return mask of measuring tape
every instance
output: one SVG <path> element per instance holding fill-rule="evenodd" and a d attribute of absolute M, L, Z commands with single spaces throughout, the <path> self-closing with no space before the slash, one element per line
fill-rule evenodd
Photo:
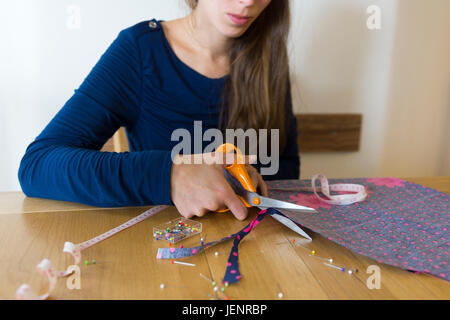
<path fill-rule="evenodd" d="M 270 191 L 295 192 L 305 191 L 314 192 L 315 195 L 319 200 L 329 204 L 338 205 L 347 205 L 363 201 L 367 198 L 367 194 L 365 186 L 357 184 L 346 184 L 342 183 L 336 184 L 329 184 L 328 179 L 322 174 L 317 174 L 312 177 L 312 182 L 311 180 L 312 187 L 296 187 L 292 188 L 286 187 L 277 187 L 269 188 Z M 316 181 L 318 178 L 321 184 L 320 191 L 329 199 L 325 199 L 318 194 L 317 190 Z M 353 192 L 352 194 L 336 195 L 331 195 L 329 191 L 342 192 Z"/>
<path fill-rule="evenodd" d="M 355 184 L 338 184 L 330 185 L 326 177 L 320 173 L 312 177 L 312 188 L 270 188 L 271 191 L 313 191 L 317 198 L 326 203 L 337 205 L 346 205 L 365 200 L 367 196 L 366 190 L 364 186 Z M 63 252 L 71 254 L 74 259 L 74 263 L 77 267 L 81 260 L 81 251 L 90 247 L 144 220 L 169 207 L 165 204 L 160 206 L 155 206 L 123 224 L 87 241 L 77 244 L 70 242 L 65 242 Z M 49 284 L 47 292 L 41 295 L 36 294 L 28 284 L 22 284 L 16 292 L 15 297 L 18 300 L 43 300 L 47 299 L 55 288 L 58 278 L 63 278 L 73 274 L 73 270 L 61 271 L 55 270 L 49 259 L 43 259 L 37 266 L 37 271 L 42 275 L 47 277 Z M 324 199 L 318 195 L 315 183 L 318 178 L 321 184 L 321 192 L 329 199 Z M 339 195 L 330 195 L 330 191 L 342 191 L 353 192 L 353 194 Z"/>
<path fill-rule="evenodd" d="M 63 251 L 72 255 L 74 259 L 74 264 L 78 265 L 81 260 L 81 251 L 90 247 L 112 236 L 117 233 L 130 227 L 144 220 L 169 207 L 165 205 L 154 207 L 131 219 L 117 227 L 110 230 L 98 236 L 79 244 L 74 244 L 70 242 L 65 242 Z M 55 287 L 58 278 L 62 278 L 71 275 L 74 271 L 59 271 L 54 269 L 49 259 L 43 259 L 37 266 L 37 271 L 42 275 L 48 277 L 49 285 L 47 292 L 41 295 L 36 294 L 28 284 L 22 284 L 16 292 L 15 297 L 18 300 L 44 300 L 48 298 Z"/>

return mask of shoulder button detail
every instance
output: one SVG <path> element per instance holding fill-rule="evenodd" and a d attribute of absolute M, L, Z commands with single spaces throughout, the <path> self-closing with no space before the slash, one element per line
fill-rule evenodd
<path fill-rule="evenodd" d="M 153 29 L 156 29 L 157 27 L 157 23 L 154 21 L 150 21 L 149 23 L 149 27 Z"/>

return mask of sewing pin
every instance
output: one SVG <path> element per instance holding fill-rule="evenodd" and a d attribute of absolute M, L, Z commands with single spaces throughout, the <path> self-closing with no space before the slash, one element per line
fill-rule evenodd
<path fill-rule="evenodd" d="M 303 246 L 304 245 L 298 244 L 296 245 L 308 251 L 313 255 L 317 254 L 316 253 L 316 251 L 314 250 L 312 250 L 308 248 Z M 295 238 L 293 238 L 293 243 L 295 246 Z"/>
<path fill-rule="evenodd" d="M 200 272 L 200 276 L 206 280 L 210 282 L 214 285 L 216 284 L 214 284 L 215 282 L 207 277 L 201 273 Z"/>
<path fill-rule="evenodd" d="M 200 273 L 200 275 L 203 279 L 208 280 L 212 284 L 214 288 L 214 292 L 215 292 L 219 291 L 219 287 L 215 285 L 218 284 L 214 281 L 210 279 L 206 276 L 204 274 Z M 223 292 L 226 290 L 223 288 L 221 288 L 221 291 Z"/>
<path fill-rule="evenodd" d="M 337 269 L 343 272 L 345 271 L 345 268 L 334 266 L 336 265 L 327 264 L 329 263 L 325 263 L 323 264 L 333 268 Z"/>
<path fill-rule="evenodd" d="M 227 295 L 225 293 L 225 288 L 223 287 L 220 288 L 220 290 L 219 292 L 219 287 L 216 286 L 214 289 L 215 292 L 220 293 L 220 295 L 221 295 L 226 299 L 224 300 L 228 300 L 229 299 Z"/>
<path fill-rule="evenodd" d="M 317 256 L 314 256 L 316 255 L 313 256 L 317 258 L 328 262 L 331 263 L 333 262 L 333 259 L 331 258 L 325 258 Z M 310 255 L 308 256 L 312 256 L 314 255 Z"/>
<path fill-rule="evenodd" d="M 176 288 L 189 288 L 189 286 L 184 286 L 170 285 L 166 285 L 163 283 L 160 284 L 160 289 L 163 289 L 167 287 Z"/>
<path fill-rule="evenodd" d="M 285 296 L 283 294 L 280 286 L 278 282 L 277 284 L 276 284 L 279 291 L 278 296 L 279 299 L 281 299 Z"/>
<path fill-rule="evenodd" d="M 201 243 L 202 247 L 204 244 L 204 240 L 206 237 L 206 232 L 204 236 L 200 238 Z"/>
<path fill-rule="evenodd" d="M 172 264 L 177 264 L 189 266 L 197 266 L 194 264 L 181 262 L 172 260 L 171 261 Z"/>

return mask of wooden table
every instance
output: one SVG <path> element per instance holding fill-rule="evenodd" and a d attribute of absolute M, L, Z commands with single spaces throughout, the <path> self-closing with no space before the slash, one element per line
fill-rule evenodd
<path fill-rule="evenodd" d="M 333 258 L 335 264 L 360 270 L 352 275 L 325 266 L 302 247 L 293 245 L 292 241 L 296 234 L 271 218 L 266 218 L 258 226 L 240 245 L 240 266 L 243 277 L 239 284 L 228 287 L 224 292 L 231 299 L 278 299 L 278 293 L 283 292 L 283 299 L 450 299 L 450 284 L 443 280 L 423 274 L 415 274 L 393 267 L 379 264 L 375 261 L 352 252 L 308 230 L 314 241 L 304 246 L 315 250 L 319 256 Z M 209 299 L 216 296 L 225 297 L 214 292 L 211 283 L 200 277 L 200 273 L 220 283 L 224 273 L 231 242 L 226 242 L 196 256 L 182 260 L 196 265 L 196 267 L 173 265 L 168 261 L 155 259 L 157 247 L 167 246 L 167 243 L 153 240 L 151 227 L 179 216 L 177 210 L 172 207 L 82 252 L 82 261 L 95 259 L 98 263 L 88 266 L 81 264 L 81 289 L 67 290 L 65 279 L 60 279 L 52 296 L 53 299 Z M 72 256 L 62 252 L 64 241 L 78 243 L 91 238 L 120 224 L 146 210 L 149 207 L 104 209 L 64 202 L 27 198 L 21 193 L 0 193 L 0 299 L 13 299 L 16 289 L 23 283 L 28 283 L 36 290 L 45 291 L 47 281 L 36 272 L 36 265 L 44 258 L 49 258 L 58 269 L 64 269 L 73 262 Z M 255 216 L 256 212 L 252 210 L 248 219 L 242 222 L 234 219 L 231 214 L 212 213 L 201 219 L 206 235 L 206 241 L 215 240 L 241 229 Z M 450 177 L 404 179 L 450 194 Z M 381 270 L 381 289 L 368 289 L 366 282 L 369 276 L 366 272 L 368 265 L 378 265 Z M 183 241 L 185 247 L 199 244 L 199 235 Z M 163 282 L 165 289 L 159 288 Z"/>

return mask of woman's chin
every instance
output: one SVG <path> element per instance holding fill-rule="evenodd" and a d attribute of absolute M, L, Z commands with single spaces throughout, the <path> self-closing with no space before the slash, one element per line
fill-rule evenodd
<path fill-rule="evenodd" d="M 222 34 L 227 37 L 229 38 L 233 38 L 233 39 L 241 37 L 246 31 L 247 31 L 248 27 L 238 27 L 230 26 L 232 27 L 227 26 L 229 27 L 222 28 Z"/>

